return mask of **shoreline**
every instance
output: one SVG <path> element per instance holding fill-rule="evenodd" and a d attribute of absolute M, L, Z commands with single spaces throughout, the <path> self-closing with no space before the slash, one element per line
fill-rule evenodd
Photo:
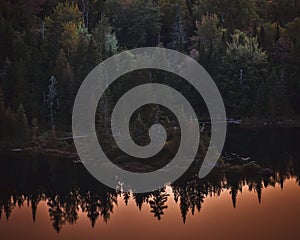
<path fill-rule="evenodd" d="M 259 119 L 255 118 L 246 118 L 242 120 L 240 125 L 239 126 L 246 129 L 259 129 L 263 128 L 270 129 L 274 128 L 275 129 L 289 129 L 300 128 L 300 119 L 299 117 L 295 118 L 286 119 L 278 117 L 279 118 L 263 118 Z"/>
<path fill-rule="evenodd" d="M 62 140 L 62 138 L 52 139 L 41 137 L 45 134 L 40 134 L 40 136 L 30 143 L 23 144 L 16 144 L 5 142 L 0 142 L 0 152 L 31 152 L 45 154 L 51 154 L 59 156 L 63 156 L 67 157 L 71 159 L 78 158 L 78 155 L 75 147 L 72 141 L 72 137 L 70 137 L 71 141 Z M 230 119 L 228 122 L 228 127 L 243 130 L 257 130 L 266 129 L 270 130 L 274 129 L 300 129 L 300 118 L 288 119 L 284 119 L 280 118 L 274 119 L 267 118 L 263 119 L 251 118 L 246 118 L 248 119 L 238 120 Z"/>
<path fill-rule="evenodd" d="M 268 177 L 273 176 L 274 172 L 272 169 L 262 166 L 251 159 L 247 160 L 241 158 L 236 162 L 221 157 L 209 175 L 220 174 L 234 174 L 248 176 L 253 176 Z M 74 164 L 83 164 L 78 157 L 77 153 L 73 153 L 61 152 L 56 150 L 50 149 L 43 151 L 32 151 L 32 149 L 26 149 L 22 152 L 4 151 L 0 151 L 0 156 L 7 156 L 5 157 L 15 156 L 21 154 L 28 155 L 36 154 L 40 157 L 43 156 L 49 159 L 48 157 L 54 157 L 58 159 L 64 158 L 64 160 L 68 160 Z M 145 173 L 155 171 L 161 167 L 157 168 L 156 164 L 150 164 L 152 163 L 145 164 L 138 161 L 111 161 L 115 164 L 122 169 L 126 171 L 138 173 Z M 196 157 L 193 163 L 189 166 L 188 170 L 196 173 L 200 168 L 201 163 L 197 157 Z"/>

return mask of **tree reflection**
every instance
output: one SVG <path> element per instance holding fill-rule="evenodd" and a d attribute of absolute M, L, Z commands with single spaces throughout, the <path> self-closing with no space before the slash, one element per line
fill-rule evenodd
<path fill-rule="evenodd" d="M 165 193 L 165 188 L 158 191 L 153 192 L 152 195 L 151 199 L 149 201 L 150 206 L 151 210 L 151 213 L 153 213 L 155 218 L 156 218 L 159 220 L 161 220 L 161 216 L 164 215 L 164 210 L 168 208 L 168 206 L 166 205 L 168 198 L 169 194 Z"/>
<path fill-rule="evenodd" d="M 188 180 L 184 181 L 180 181 L 172 185 L 172 189 L 174 194 L 174 199 L 176 203 L 180 202 L 179 203 L 182 218 L 184 223 L 186 222 L 186 218 L 187 214 L 190 210 L 193 215 L 194 215 L 196 208 L 198 212 L 199 212 L 205 196 L 206 188 L 201 182 L 198 178 L 194 177 L 195 178 L 189 178 Z"/>
<path fill-rule="evenodd" d="M 140 210 L 141 210 L 144 203 L 148 203 L 149 201 L 150 195 L 152 194 L 148 193 L 141 193 L 135 194 L 134 192 L 133 197 L 134 201 L 135 200 L 136 205 L 139 209 Z"/>
<path fill-rule="evenodd" d="M 187 217 L 190 212 L 193 216 L 196 212 L 200 212 L 203 203 L 207 197 L 218 196 L 225 190 L 229 192 L 231 196 L 233 207 L 238 205 L 237 197 L 246 185 L 250 192 L 255 192 L 260 203 L 265 188 L 269 187 L 273 187 L 278 183 L 283 189 L 285 180 L 292 177 L 296 178 L 300 186 L 300 177 L 299 166 L 293 164 L 290 168 L 284 167 L 278 170 L 273 174 L 256 174 L 242 172 L 233 168 L 225 171 L 221 169 L 216 169 L 208 176 L 204 179 L 199 179 L 196 175 L 197 169 L 192 170 L 180 179 L 171 185 L 172 195 L 168 194 L 166 188 L 150 193 L 137 194 L 121 193 L 104 186 L 89 175 L 83 166 L 79 164 L 75 165 L 71 162 L 58 160 L 35 162 L 34 167 L 27 166 L 23 168 L 23 162 L 19 159 L 14 163 L 10 162 L 3 172 L 0 177 L 0 220 L 4 215 L 8 220 L 15 207 L 31 206 L 32 218 L 35 223 L 37 214 L 39 203 L 43 202 L 47 203 L 49 216 L 55 231 L 59 233 L 65 224 L 76 224 L 79 218 L 79 212 L 85 214 L 90 221 L 93 228 L 100 219 L 106 223 L 112 218 L 114 208 L 118 205 L 118 201 L 122 201 L 126 205 L 131 201 L 135 202 L 136 206 L 142 211 L 143 205 L 148 205 L 153 216 L 158 220 L 162 219 L 168 207 L 168 200 L 172 196 L 180 209 L 182 219 L 185 224 Z M 18 171 L 23 171 L 20 175 Z"/>
<path fill-rule="evenodd" d="M 49 206 L 49 210 L 50 220 L 52 221 L 52 225 L 55 231 L 59 233 L 62 227 L 65 223 L 64 213 L 64 209 L 61 207 L 60 196 L 57 195 L 53 197 L 49 197 L 47 204 Z"/>

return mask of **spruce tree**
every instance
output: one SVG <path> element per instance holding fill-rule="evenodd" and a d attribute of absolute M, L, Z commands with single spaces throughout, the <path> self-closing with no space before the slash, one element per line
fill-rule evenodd
<path fill-rule="evenodd" d="M 23 104 L 20 104 L 18 108 L 16 116 L 17 124 L 16 128 L 17 132 L 17 142 L 20 143 L 26 143 L 29 139 L 29 131 L 28 122 L 25 110 Z"/>

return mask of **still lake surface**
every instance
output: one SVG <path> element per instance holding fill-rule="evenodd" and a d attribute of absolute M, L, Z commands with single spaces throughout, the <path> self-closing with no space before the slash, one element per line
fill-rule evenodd
<path fill-rule="evenodd" d="M 0 240 L 30 239 L 164 239 L 300 239 L 300 129 L 283 129 L 243 130 L 234 127 L 229 129 L 224 151 L 226 153 L 235 153 L 245 157 L 249 157 L 260 165 L 273 171 L 272 175 L 256 174 L 250 174 L 244 175 L 239 172 L 227 172 L 220 174 L 213 174 L 202 180 L 195 177 L 185 177 L 165 188 L 160 191 L 146 194 L 120 194 L 97 182 L 84 168 L 81 164 L 76 164 L 69 160 L 27 153 L 1 153 L 0 158 L 1 162 L 0 189 Z"/>

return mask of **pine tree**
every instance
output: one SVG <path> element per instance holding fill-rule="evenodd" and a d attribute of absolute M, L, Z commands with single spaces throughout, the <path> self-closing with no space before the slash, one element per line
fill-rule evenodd
<path fill-rule="evenodd" d="M 109 143 L 109 139 L 111 139 L 111 119 L 112 109 L 113 111 L 111 104 L 112 104 L 111 95 L 109 91 L 107 90 L 105 94 L 101 97 L 96 113 L 96 127 L 98 138 L 101 143 Z"/>
<path fill-rule="evenodd" d="M 16 117 L 17 121 L 17 128 L 16 126 L 17 132 L 17 141 L 20 143 L 26 143 L 29 139 L 29 131 L 28 122 L 25 110 L 23 104 L 20 104 L 20 105 L 18 108 Z"/>
<path fill-rule="evenodd" d="M 278 74 L 276 68 L 273 68 L 271 74 L 267 77 L 265 82 L 261 86 L 258 92 L 258 97 L 257 101 L 258 103 L 257 108 L 258 112 L 257 113 L 266 117 L 275 117 L 280 115 L 284 115 L 290 113 L 290 109 L 289 107 L 286 88 L 285 84 Z"/>
<path fill-rule="evenodd" d="M 62 104 L 60 105 L 59 114 L 57 114 L 58 119 L 61 124 L 65 126 L 71 126 L 72 107 L 75 99 L 75 92 L 73 88 L 74 86 L 74 82 L 75 82 L 73 70 L 65 55 L 64 51 L 61 49 L 57 57 L 56 61 L 56 65 L 54 71 L 54 75 L 58 77 L 56 77 L 57 83 L 57 88 L 60 89 L 60 99 L 59 99 Z"/>
<path fill-rule="evenodd" d="M 58 94 L 57 81 L 55 77 L 54 76 L 50 76 L 52 77 L 49 80 L 48 91 L 46 101 L 48 104 L 49 113 L 50 117 L 50 121 L 52 132 L 52 136 L 55 137 L 56 137 L 56 133 L 55 128 L 56 125 L 55 120 L 55 116 L 59 107 L 59 98 Z"/>

